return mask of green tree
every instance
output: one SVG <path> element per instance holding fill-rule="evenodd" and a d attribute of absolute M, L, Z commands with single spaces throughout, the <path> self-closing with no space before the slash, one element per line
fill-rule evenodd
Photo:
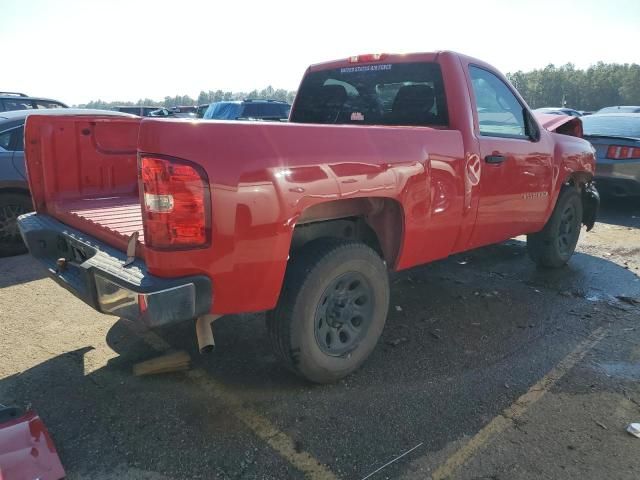
<path fill-rule="evenodd" d="M 562 106 L 564 101 L 568 107 L 584 110 L 596 110 L 605 106 L 626 104 L 631 105 L 640 105 L 640 64 L 608 64 L 600 62 L 584 70 L 575 68 L 571 63 L 559 67 L 549 65 L 542 69 L 538 69 L 527 72 L 518 71 L 507 75 L 508 78 L 532 108 Z"/>

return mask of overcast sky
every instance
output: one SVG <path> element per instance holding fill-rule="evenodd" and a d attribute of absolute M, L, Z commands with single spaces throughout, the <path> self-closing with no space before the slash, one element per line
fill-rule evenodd
<path fill-rule="evenodd" d="M 189 0 L 0 0 L 0 90 L 13 90 L 55 98 L 73 105 L 95 99 L 112 100 L 162 99 L 166 95 L 187 94 L 195 98 L 201 90 L 218 89 L 240 91 L 267 87 L 295 89 L 308 64 L 362 53 L 454 50 L 481 58 L 504 72 L 537 68 L 552 63 L 558 65 L 571 62 L 582 68 L 599 61 L 640 64 L 640 0 L 521 1 L 515 0 L 429 1 L 407 2 L 400 0 L 374 1 L 324 0 L 316 2 Z"/>

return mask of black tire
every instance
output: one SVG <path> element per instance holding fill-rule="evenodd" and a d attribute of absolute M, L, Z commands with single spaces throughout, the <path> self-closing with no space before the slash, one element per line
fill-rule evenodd
<path fill-rule="evenodd" d="M 547 268 L 558 268 L 566 264 L 573 254 L 580 234 L 583 214 L 583 207 L 580 192 L 573 187 L 566 187 L 561 191 L 551 216 L 542 231 L 527 236 L 527 248 L 530 258 L 538 265 Z"/>
<path fill-rule="evenodd" d="M 320 239 L 306 245 L 290 259 L 279 301 L 275 309 L 267 314 L 267 325 L 274 352 L 287 367 L 297 374 L 315 383 L 329 383 L 334 382 L 350 374 L 362 364 L 374 349 L 384 327 L 389 307 L 389 285 L 386 265 L 377 253 L 363 243 L 329 239 Z"/>
<path fill-rule="evenodd" d="M 30 197 L 24 194 L 16 193 L 2 193 L 0 196 L 0 256 L 10 256 L 25 253 L 27 249 L 21 237 L 17 224 L 17 217 L 33 210 L 32 202 Z"/>

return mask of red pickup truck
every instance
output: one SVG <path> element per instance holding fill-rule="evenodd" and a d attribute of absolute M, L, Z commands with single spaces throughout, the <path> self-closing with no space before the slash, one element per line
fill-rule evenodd
<path fill-rule="evenodd" d="M 536 117 L 502 74 L 483 62 L 451 51 L 402 55 L 363 55 L 311 66 L 303 77 L 288 123 L 119 118 L 95 116 L 30 116 L 26 123 L 25 143 L 29 180 L 36 212 L 20 217 L 20 229 L 32 255 L 47 267 L 55 280 L 96 309 L 154 327 L 194 319 L 201 349 L 212 346 L 211 321 L 224 314 L 267 311 L 268 330 L 276 355 L 295 372 L 314 382 L 332 382 L 354 371 L 374 349 L 383 329 L 389 305 L 388 270 L 401 270 L 526 233 L 530 257 L 545 268 L 565 265 L 573 252 L 582 226 L 593 227 L 599 198 L 593 185 L 594 149 L 582 137 L 580 119 L 553 115 Z"/>

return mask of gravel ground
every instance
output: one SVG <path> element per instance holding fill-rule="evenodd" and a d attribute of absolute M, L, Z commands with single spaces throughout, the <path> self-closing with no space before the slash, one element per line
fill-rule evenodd
<path fill-rule="evenodd" d="M 514 479 L 525 478 L 638 478 L 640 469 L 639 440 L 624 432 L 628 422 L 640 422 L 640 306 L 633 301 L 640 298 L 640 201 L 607 202 L 593 231 L 582 235 L 577 253 L 566 268 L 555 271 L 537 270 L 528 259 L 522 237 L 392 276 L 392 309 L 380 344 L 362 370 L 333 386 L 312 386 L 293 377 L 277 363 L 268 346 L 263 315 L 228 316 L 215 323 L 217 352 L 203 357 L 197 353 L 192 325 L 184 324 L 149 335 L 138 335 L 124 321 L 95 312 L 48 279 L 29 255 L 0 259 L 0 403 L 35 408 L 44 419 L 56 443 L 70 479 L 180 479 L 203 478 L 238 479 L 329 478 L 360 479 L 416 446 L 411 452 L 369 478 L 407 478 Z M 192 371 L 134 378 L 131 365 L 157 355 L 166 348 L 186 350 L 192 357 Z"/>

